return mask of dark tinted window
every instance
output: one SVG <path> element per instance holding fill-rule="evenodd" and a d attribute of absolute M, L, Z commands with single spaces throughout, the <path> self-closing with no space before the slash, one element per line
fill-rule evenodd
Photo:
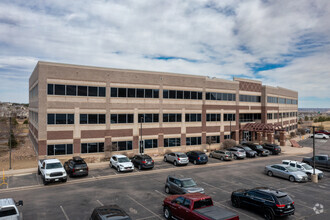
<path fill-rule="evenodd" d="M 184 197 L 179 197 L 175 199 L 175 202 L 178 204 L 182 205 L 184 201 Z"/>
<path fill-rule="evenodd" d="M 125 88 L 118 88 L 118 97 L 127 97 L 127 93 L 126 95 L 127 89 Z"/>
<path fill-rule="evenodd" d="M 56 124 L 66 124 L 66 116 L 68 115 L 64 114 L 56 114 Z"/>
<path fill-rule="evenodd" d="M 16 209 L 13 207 L 4 207 L 6 208 L 1 208 L 0 211 L 0 217 L 5 217 L 15 215 L 17 214 Z M 10 217 L 9 217 L 10 219 L 12 218 Z"/>
<path fill-rule="evenodd" d="M 119 114 L 118 117 L 118 123 L 126 123 L 126 114 Z"/>
<path fill-rule="evenodd" d="M 88 124 L 97 124 L 98 123 L 97 120 L 97 114 L 88 114 Z"/>
<path fill-rule="evenodd" d="M 98 92 L 97 89 L 98 91 L 97 87 L 88 87 L 88 96 L 97 96 L 98 95 L 97 92 Z"/>
<path fill-rule="evenodd" d="M 53 95 L 54 93 L 54 85 L 52 84 L 48 84 L 47 93 L 49 95 Z"/>
<path fill-rule="evenodd" d="M 117 88 L 111 88 L 111 97 L 118 97 L 118 95 Z"/>
<path fill-rule="evenodd" d="M 65 85 L 55 85 L 55 95 L 65 95 Z"/>
<path fill-rule="evenodd" d="M 184 99 L 190 99 L 190 91 L 184 91 Z"/>
<path fill-rule="evenodd" d="M 47 117 L 48 124 L 55 124 L 55 114 L 48 114 L 48 119 Z"/>
<path fill-rule="evenodd" d="M 175 99 L 176 97 L 176 90 L 170 90 L 169 93 L 169 98 L 171 99 Z"/>
<path fill-rule="evenodd" d="M 127 123 L 133 123 L 134 119 L 134 115 L 132 114 L 127 114 Z"/>
<path fill-rule="evenodd" d="M 290 204 L 294 201 L 287 195 L 279 197 L 277 197 L 277 198 L 280 204 Z"/>
<path fill-rule="evenodd" d="M 87 124 L 88 123 L 87 118 L 87 114 L 80 114 L 80 124 Z"/>
<path fill-rule="evenodd" d="M 177 91 L 177 98 L 179 99 L 183 99 L 183 91 Z"/>
<path fill-rule="evenodd" d="M 111 114 L 111 123 L 115 124 L 118 123 L 117 116 L 119 115 L 115 114 Z"/>
<path fill-rule="evenodd" d="M 99 122 L 97 123 L 101 124 L 105 124 L 106 119 L 105 118 L 105 114 L 99 114 Z"/>
<path fill-rule="evenodd" d="M 152 98 L 153 93 L 152 95 L 152 89 L 145 89 L 145 98 Z"/>
<path fill-rule="evenodd" d="M 78 96 L 87 96 L 87 86 L 78 86 Z"/>
<path fill-rule="evenodd" d="M 66 88 L 66 95 L 75 96 L 77 95 L 77 86 L 73 85 L 67 85 Z"/>
<path fill-rule="evenodd" d="M 128 97 L 136 97 L 136 89 L 132 88 L 128 88 Z"/>
<path fill-rule="evenodd" d="M 159 98 L 159 90 L 158 89 L 154 89 L 153 92 L 153 98 Z"/>
<path fill-rule="evenodd" d="M 144 89 L 137 89 L 137 96 L 136 97 L 140 98 L 144 98 Z"/>
<path fill-rule="evenodd" d="M 104 87 L 99 87 L 98 90 L 98 94 L 99 92 L 98 96 L 103 97 L 107 96 L 105 95 L 106 93 L 106 88 Z"/>
<path fill-rule="evenodd" d="M 163 90 L 163 98 L 168 98 L 168 95 L 169 91 L 167 90 Z"/>
<path fill-rule="evenodd" d="M 197 92 L 192 91 L 191 94 L 191 99 L 197 99 Z"/>
<path fill-rule="evenodd" d="M 68 114 L 67 117 L 67 124 L 74 124 L 74 114 Z"/>

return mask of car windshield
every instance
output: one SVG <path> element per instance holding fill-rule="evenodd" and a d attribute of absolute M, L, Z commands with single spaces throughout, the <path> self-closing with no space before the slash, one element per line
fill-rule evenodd
<path fill-rule="evenodd" d="M 6 208 L 1 208 L 0 211 L 0 216 L 1 220 L 3 216 L 4 217 L 15 215 L 17 214 L 16 209 L 13 207 L 4 207 Z M 3 218 L 6 219 L 8 218 Z M 9 219 L 11 219 L 10 217 Z"/>
<path fill-rule="evenodd" d="M 294 201 L 287 195 L 278 197 L 277 198 L 280 204 L 290 204 Z"/>
<path fill-rule="evenodd" d="M 244 150 L 248 151 L 252 151 L 252 149 L 248 147 L 244 147 L 243 146 Z"/>
<path fill-rule="evenodd" d="M 310 165 L 306 164 L 302 164 L 303 167 L 307 170 L 313 169 L 312 168 Z"/>
<path fill-rule="evenodd" d="M 177 157 L 183 158 L 187 158 L 186 154 L 177 154 Z"/>
<path fill-rule="evenodd" d="M 256 148 L 258 149 L 262 149 L 264 148 L 260 145 L 256 145 Z"/>
<path fill-rule="evenodd" d="M 230 155 L 232 153 L 230 152 L 225 152 L 226 155 Z"/>
<path fill-rule="evenodd" d="M 184 188 L 195 187 L 196 185 L 196 184 L 193 179 L 189 179 L 185 180 L 182 180 L 182 185 Z"/>
<path fill-rule="evenodd" d="M 121 157 L 123 158 L 118 158 L 118 162 L 120 163 L 129 162 L 131 161 L 126 157 Z"/>
<path fill-rule="evenodd" d="M 62 168 L 62 164 L 58 162 L 56 163 L 50 163 L 46 165 L 46 169 L 51 169 Z"/>

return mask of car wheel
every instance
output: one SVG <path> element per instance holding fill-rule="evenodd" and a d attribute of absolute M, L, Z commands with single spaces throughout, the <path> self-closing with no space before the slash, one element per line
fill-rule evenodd
<path fill-rule="evenodd" d="M 260 158 L 262 154 L 260 153 L 258 155 Z"/>
<path fill-rule="evenodd" d="M 264 218 L 267 220 L 274 220 L 274 216 L 273 212 L 269 209 L 266 209 L 264 212 Z"/>
<path fill-rule="evenodd" d="M 118 165 L 117 170 L 119 173 L 120 171 L 120 169 Z"/>
<path fill-rule="evenodd" d="M 193 163 L 196 165 L 197 163 L 197 161 L 195 159 Z"/>
<path fill-rule="evenodd" d="M 273 175 L 272 171 L 268 171 L 267 174 L 268 176 L 272 177 Z"/>
<path fill-rule="evenodd" d="M 211 154 L 209 154 L 209 157 L 212 158 L 214 156 Z"/>
<path fill-rule="evenodd" d="M 170 190 L 168 186 L 165 187 L 165 192 L 168 194 L 170 194 Z"/>
<path fill-rule="evenodd" d="M 308 179 L 311 180 L 311 173 L 307 173 Z"/>
<path fill-rule="evenodd" d="M 241 205 L 239 199 L 238 198 L 234 198 L 232 201 L 232 205 L 236 208 L 240 208 Z"/>
<path fill-rule="evenodd" d="M 177 161 L 174 161 L 174 165 L 177 166 Z"/>
<path fill-rule="evenodd" d="M 44 177 L 43 180 L 43 184 L 45 185 L 49 184 L 48 183 L 45 179 Z"/>
<path fill-rule="evenodd" d="M 274 153 L 271 151 L 269 151 L 269 155 L 272 155 Z"/>
<path fill-rule="evenodd" d="M 167 207 L 165 207 L 164 210 L 164 217 L 167 219 L 171 219 L 172 217 L 172 215 L 170 209 Z"/>
<path fill-rule="evenodd" d="M 167 162 L 167 158 L 165 156 L 164 158 L 164 162 Z"/>
<path fill-rule="evenodd" d="M 234 154 L 234 159 L 237 160 L 239 158 L 235 155 Z"/>
<path fill-rule="evenodd" d="M 67 179 L 63 179 L 62 181 L 63 183 L 67 182 Z"/>
<path fill-rule="evenodd" d="M 39 167 L 38 168 L 38 175 L 42 174 L 41 173 Z"/>
<path fill-rule="evenodd" d="M 110 163 L 110 168 L 113 168 L 113 166 L 111 162 Z"/>
<path fill-rule="evenodd" d="M 290 176 L 289 179 L 290 182 L 294 182 L 295 180 L 294 176 Z"/>
<path fill-rule="evenodd" d="M 142 170 L 142 166 L 140 165 L 138 165 L 138 169 L 141 170 Z"/>
<path fill-rule="evenodd" d="M 220 160 L 223 161 L 225 159 L 222 157 L 220 157 Z"/>

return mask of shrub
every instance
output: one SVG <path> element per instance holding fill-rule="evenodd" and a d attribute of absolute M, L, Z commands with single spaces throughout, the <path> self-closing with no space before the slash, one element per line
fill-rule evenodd
<path fill-rule="evenodd" d="M 226 149 L 236 146 L 236 141 L 231 139 L 226 139 L 228 140 L 225 140 L 222 144 L 223 149 Z"/>
<path fill-rule="evenodd" d="M 23 124 L 28 124 L 29 122 L 27 118 L 26 120 L 24 120 Z"/>
<path fill-rule="evenodd" d="M 11 143 L 11 147 L 14 148 L 18 145 L 18 143 L 15 136 L 13 132 L 11 132 L 10 137 L 8 140 L 8 145 L 9 147 Z"/>
<path fill-rule="evenodd" d="M 298 131 L 301 135 L 305 135 L 306 134 L 306 130 L 302 128 L 299 128 Z"/>
<path fill-rule="evenodd" d="M 293 138 L 297 135 L 296 134 L 295 132 L 290 132 L 290 137 Z"/>

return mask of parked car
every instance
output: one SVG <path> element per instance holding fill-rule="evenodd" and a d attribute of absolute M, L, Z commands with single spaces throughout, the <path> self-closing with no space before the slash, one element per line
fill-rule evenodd
<path fill-rule="evenodd" d="M 269 150 L 270 154 L 275 155 L 277 155 L 281 153 L 281 147 L 275 144 L 264 143 L 262 146 L 263 148 Z"/>
<path fill-rule="evenodd" d="M 268 156 L 269 154 L 269 150 L 264 149 L 261 145 L 253 144 L 255 143 L 245 142 L 247 143 L 242 143 L 243 146 L 247 146 L 253 150 L 257 152 L 258 156 Z"/>
<path fill-rule="evenodd" d="M 194 163 L 195 165 L 198 164 L 206 164 L 208 161 L 208 157 L 204 152 L 198 151 L 190 151 L 185 154 L 188 156 L 189 161 Z"/>
<path fill-rule="evenodd" d="M 67 181 L 67 174 L 61 163 L 58 159 L 47 159 L 45 160 L 39 160 L 38 163 L 38 174 L 42 176 L 43 184 L 46 185 L 51 182 L 56 182 L 60 181 L 65 182 Z"/>
<path fill-rule="evenodd" d="M 315 158 L 315 166 L 322 169 L 330 169 L 330 159 L 328 155 L 316 155 Z M 303 158 L 302 162 L 303 162 L 309 165 L 313 165 L 313 158 L 311 157 L 305 157 L 307 158 Z"/>
<path fill-rule="evenodd" d="M 291 198 L 287 193 L 277 190 L 268 188 L 243 189 L 232 192 L 231 199 L 232 205 L 237 208 L 242 207 L 252 208 L 258 211 L 261 211 L 265 219 L 273 220 L 276 217 L 280 217 L 285 216 L 294 215 L 295 209 L 294 201 Z"/>
<path fill-rule="evenodd" d="M 294 168 L 289 165 L 279 164 L 275 164 L 273 165 L 269 165 L 265 167 L 265 172 L 269 177 L 275 176 L 287 179 L 292 182 L 296 181 L 299 182 L 304 182 L 308 181 L 308 177 L 306 173 L 303 172 L 298 170 L 299 169 Z"/>
<path fill-rule="evenodd" d="M 237 146 L 235 147 L 243 149 L 246 153 L 246 157 L 248 157 L 252 158 L 257 156 L 257 152 L 253 150 L 247 146 Z"/>
<path fill-rule="evenodd" d="M 311 175 L 313 174 L 313 167 L 305 163 L 296 161 L 286 160 L 282 160 L 282 163 L 286 165 L 289 165 L 297 169 L 306 173 L 309 179 L 311 179 Z M 322 179 L 324 174 L 323 173 L 321 170 L 315 169 L 315 174 L 318 175 L 318 179 Z"/>
<path fill-rule="evenodd" d="M 217 158 L 217 159 L 229 161 L 233 159 L 232 153 L 230 151 L 224 150 L 217 150 L 210 152 L 209 158 L 210 157 L 211 158 Z"/>
<path fill-rule="evenodd" d="M 172 194 L 170 193 L 177 194 L 193 193 L 197 192 L 204 193 L 204 189 L 200 187 L 198 187 L 195 181 L 191 178 L 180 178 L 169 175 L 166 180 L 165 187 L 165 192 L 168 194 Z"/>
<path fill-rule="evenodd" d="M 88 167 L 86 163 L 83 158 L 79 157 L 80 156 L 76 156 L 71 159 L 70 159 L 64 163 L 64 168 L 69 176 L 71 177 L 76 176 L 87 176 L 88 174 Z"/>
<path fill-rule="evenodd" d="M 15 202 L 14 199 L 10 198 L 2 198 L 4 199 L 0 199 L 0 219 L 7 220 L 19 220 L 23 218 L 22 213 L 20 213 L 17 207 L 18 206 L 23 206 L 23 201 L 21 201 Z"/>
<path fill-rule="evenodd" d="M 108 206 L 104 206 L 98 207 L 94 209 L 90 218 L 90 220 L 131 220 L 130 216 L 121 208 L 117 205 L 106 205 Z"/>
<path fill-rule="evenodd" d="M 217 207 L 219 206 L 214 206 L 211 197 L 201 193 L 189 193 L 182 195 L 171 195 L 164 199 L 163 204 L 164 217 L 167 219 L 173 219 L 171 218 L 180 219 L 184 219 L 188 220 L 192 219 L 207 220 L 237 220 L 239 219 L 238 215 L 234 213 L 223 208 Z"/>
<path fill-rule="evenodd" d="M 152 169 L 154 166 L 154 161 L 149 155 L 145 154 L 143 155 L 135 155 L 131 160 L 134 166 L 138 168 L 139 170 L 146 169 Z"/>
<path fill-rule="evenodd" d="M 246 156 L 246 152 L 242 149 L 235 147 L 233 147 L 226 150 L 230 151 L 233 155 L 234 159 L 244 159 Z"/>
<path fill-rule="evenodd" d="M 323 133 L 315 133 L 315 139 L 329 139 L 329 135 L 327 135 Z M 309 136 L 311 137 L 312 138 L 313 138 L 313 134 Z"/>
<path fill-rule="evenodd" d="M 134 170 L 134 166 L 132 162 L 124 155 L 113 155 L 110 160 L 110 167 L 112 168 L 116 168 L 118 172 L 128 171 L 132 171 Z"/>
<path fill-rule="evenodd" d="M 164 156 L 164 161 L 166 162 L 170 162 L 174 164 L 175 166 L 182 165 L 187 165 L 189 162 L 189 160 L 186 154 L 179 152 L 174 152 L 166 154 Z"/>
<path fill-rule="evenodd" d="M 315 131 L 315 133 L 321 133 L 325 134 L 329 136 L 330 135 L 330 131 L 324 130 L 318 130 L 320 131 Z"/>

